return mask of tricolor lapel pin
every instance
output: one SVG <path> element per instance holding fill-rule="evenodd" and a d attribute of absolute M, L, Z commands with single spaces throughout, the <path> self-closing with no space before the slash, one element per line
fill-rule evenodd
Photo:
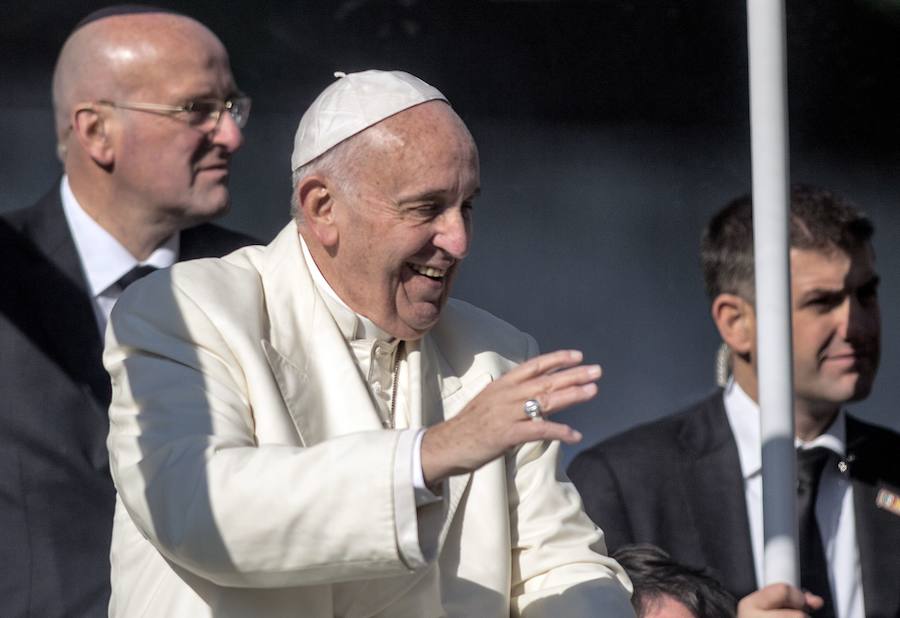
<path fill-rule="evenodd" d="M 876 506 L 894 514 L 900 516 L 900 495 L 885 488 L 880 488 L 876 497 Z"/>

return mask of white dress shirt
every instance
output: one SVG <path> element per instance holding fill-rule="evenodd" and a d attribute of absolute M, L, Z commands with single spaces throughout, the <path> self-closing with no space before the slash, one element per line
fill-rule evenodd
<path fill-rule="evenodd" d="M 146 265 L 158 268 L 168 268 L 177 261 L 180 243 L 178 234 L 173 234 L 144 261 L 139 261 L 107 231 L 85 212 L 72 192 L 67 176 L 63 175 L 60 191 L 63 210 L 77 250 L 91 297 L 98 327 L 102 337 L 111 311 L 122 290 L 116 283 L 125 274 L 137 265 Z"/>
<path fill-rule="evenodd" d="M 852 485 L 848 477 L 835 466 L 827 466 L 821 475 L 815 510 L 828 566 L 828 573 L 837 618 L 865 618 L 860 561 L 855 535 L 855 520 Z M 763 554 L 764 538 L 763 525 L 760 414 L 758 406 L 732 378 L 725 389 L 724 402 L 729 423 L 736 440 L 743 477 L 755 570 L 757 582 L 763 582 Z M 795 438 L 796 447 L 803 449 L 821 446 L 833 451 L 842 459 L 846 456 L 845 424 L 844 413 L 842 409 L 827 431 L 806 444 Z"/>

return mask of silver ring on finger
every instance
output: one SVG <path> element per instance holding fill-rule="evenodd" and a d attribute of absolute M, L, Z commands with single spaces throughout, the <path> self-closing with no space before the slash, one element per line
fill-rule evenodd
<path fill-rule="evenodd" d="M 540 421 L 544 420 L 542 408 L 539 402 L 535 399 L 530 399 L 525 401 L 523 410 L 526 417 L 533 421 Z"/>

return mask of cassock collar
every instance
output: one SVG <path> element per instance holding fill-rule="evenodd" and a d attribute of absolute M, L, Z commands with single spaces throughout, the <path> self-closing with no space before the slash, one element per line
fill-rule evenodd
<path fill-rule="evenodd" d="M 353 311 L 336 293 L 324 277 L 313 259 L 303 236 L 298 233 L 304 260 L 313 280 L 344 338 L 349 342 L 361 339 L 376 340 L 394 343 L 399 343 L 396 339 L 367 318 Z"/>

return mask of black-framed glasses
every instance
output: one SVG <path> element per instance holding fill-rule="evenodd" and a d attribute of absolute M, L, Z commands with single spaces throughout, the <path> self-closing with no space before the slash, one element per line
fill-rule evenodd
<path fill-rule="evenodd" d="M 208 98 L 189 101 L 179 106 L 153 103 L 135 102 L 118 102 L 107 100 L 99 100 L 92 103 L 98 105 L 107 105 L 113 108 L 175 116 L 182 115 L 187 124 L 201 131 L 209 133 L 215 131 L 218 127 L 223 113 L 227 111 L 239 128 L 244 128 L 248 120 L 252 101 L 248 96 L 240 94 L 225 100 Z"/>

